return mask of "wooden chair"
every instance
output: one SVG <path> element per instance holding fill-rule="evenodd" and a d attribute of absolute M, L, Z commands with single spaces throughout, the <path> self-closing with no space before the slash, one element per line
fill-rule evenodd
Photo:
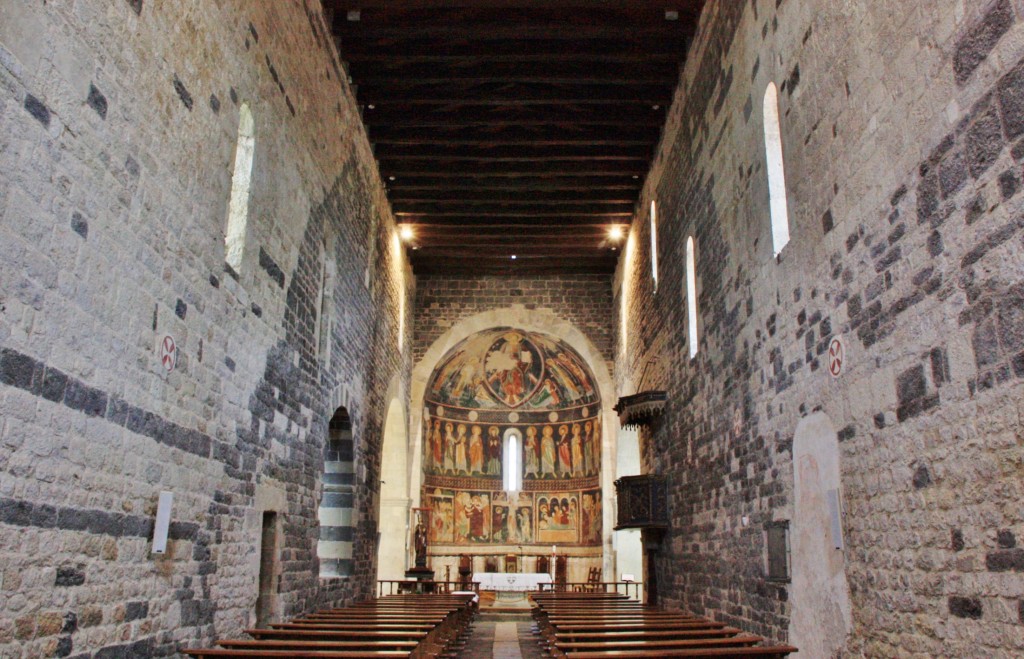
<path fill-rule="evenodd" d="M 548 557 L 544 556 L 537 557 L 536 573 L 550 573 L 550 562 Z"/>
<path fill-rule="evenodd" d="M 504 563 L 504 573 L 519 573 L 518 557 L 513 554 L 509 554 L 505 556 Z"/>

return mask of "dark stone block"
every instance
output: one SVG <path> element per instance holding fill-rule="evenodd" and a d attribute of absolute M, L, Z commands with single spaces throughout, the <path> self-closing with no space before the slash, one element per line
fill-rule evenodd
<path fill-rule="evenodd" d="M 956 617 L 974 619 L 980 619 L 983 614 L 983 607 L 981 601 L 975 598 L 968 598 L 956 596 L 951 596 L 948 600 L 948 606 L 950 613 Z"/>
<path fill-rule="evenodd" d="M 923 223 L 929 220 L 933 214 L 937 211 L 940 203 L 939 194 L 939 183 L 938 176 L 934 174 L 930 174 L 922 179 L 918 187 L 917 194 L 917 214 L 919 223 Z"/>
<path fill-rule="evenodd" d="M 261 306 L 253 302 L 250 308 L 252 313 L 258 318 L 262 317 L 263 312 Z"/>
<path fill-rule="evenodd" d="M 986 213 L 984 198 L 979 193 L 972 201 L 967 210 L 965 218 L 966 224 L 970 225 L 974 223 Z"/>
<path fill-rule="evenodd" d="M 106 412 L 108 397 L 106 393 L 98 389 L 89 386 L 73 378 L 68 378 L 64 400 L 65 405 L 72 409 L 84 412 L 87 416 L 100 417 L 104 416 Z"/>
<path fill-rule="evenodd" d="M 915 471 L 912 480 L 912 484 L 915 489 L 922 489 L 932 484 L 932 478 L 926 465 L 919 465 Z"/>
<path fill-rule="evenodd" d="M 965 183 L 968 177 L 968 173 L 964 156 L 962 151 L 957 151 L 946 158 L 941 164 L 939 168 L 939 180 L 941 193 L 943 198 L 947 198 L 951 196 L 961 189 Z"/>
<path fill-rule="evenodd" d="M 30 94 L 26 94 L 24 105 L 25 110 L 45 127 L 49 128 L 51 117 L 51 113 L 44 103 L 34 96 Z"/>
<path fill-rule="evenodd" d="M 73 649 L 73 641 L 71 636 L 64 636 L 59 638 L 53 656 L 58 657 L 68 657 L 71 653 Z"/>
<path fill-rule="evenodd" d="M 917 365 L 906 370 L 897 377 L 896 387 L 897 391 L 898 401 L 901 406 L 917 399 L 924 398 L 926 391 L 926 384 L 923 366 Z"/>
<path fill-rule="evenodd" d="M 948 360 L 945 350 L 939 346 L 930 351 L 930 358 L 932 370 L 932 380 L 936 386 L 940 386 L 950 380 L 950 374 Z"/>
<path fill-rule="evenodd" d="M 1016 547 L 1016 541 L 1014 533 L 1008 529 L 1002 529 L 997 531 L 997 543 L 1000 548 L 1009 549 Z"/>
<path fill-rule="evenodd" d="M 933 231 L 928 238 L 927 245 L 930 256 L 935 257 L 943 253 L 944 249 L 943 241 L 941 235 L 938 231 Z"/>
<path fill-rule="evenodd" d="M 999 343 L 1003 350 L 1014 353 L 1024 350 L 1024 295 L 1018 290 L 1003 297 L 996 307 L 996 313 Z"/>
<path fill-rule="evenodd" d="M 215 289 L 220 287 L 220 281 L 215 275 L 211 274 L 209 277 L 209 282 Z"/>
<path fill-rule="evenodd" d="M 194 600 L 181 601 L 181 609 L 180 624 L 184 627 L 199 626 L 212 623 L 215 609 L 214 603 L 210 601 Z"/>
<path fill-rule="evenodd" d="M 78 586 L 85 583 L 85 573 L 81 568 L 73 567 L 59 567 L 57 571 L 55 582 L 55 586 L 64 587 Z"/>
<path fill-rule="evenodd" d="M 130 7 L 137 15 L 141 15 L 141 13 L 143 6 L 143 0 L 127 0 L 127 2 Z"/>
<path fill-rule="evenodd" d="M 987 110 L 980 116 L 967 132 L 966 143 L 969 170 L 972 176 L 977 178 L 987 171 L 996 160 L 1004 145 L 1003 137 L 999 119 L 994 107 L 989 106 Z"/>
<path fill-rule="evenodd" d="M 887 269 L 901 259 L 901 248 L 898 246 L 892 249 L 883 257 L 877 261 L 875 266 L 876 272 L 882 272 Z"/>
<path fill-rule="evenodd" d="M 961 268 L 966 268 L 977 262 L 987 254 L 991 250 L 1007 241 L 1024 225 L 1024 215 L 1008 223 L 988 236 L 980 243 L 969 251 L 961 260 Z"/>
<path fill-rule="evenodd" d="M 125 622 L 130 622 L 135 620 L 142 619 L 148 616 L 148 611 L 149 603 L 145 601 L 134 601 L 132 602 L 128 602 L 125 606 Z"/>
<path fill-rule="evenodd" d="M 269 254 L 260 246 L 259 257 L 259 264 L 278 285 L 279 287 L 284 288 L 285 280 L 285 276 L 282 270 Z"/>
<path fill-rule="evenodd" d="M 154 655 L 154 643 L 153 639 L 146 639 L 129 644 L 113 646 L 109 646 L 98 651 L 93 655 L 93 659 L 151 659 Z"/>
<path fill-rule="evenodd" d="M 40 395 L 45 399 L 54 402 L 60 402 L 64 399 L 66 387 L 68 382 L 68 376 L 56 369 L 50 368 L 46 368 L 40 390 Z"/>
<path fill-rule="evenodd" d="M 228 369 L 232 372 L 234 372 L 236 367 L 234 360 L 229 357 L 225 356 L 224 362 Z"/>
<path fill-rule="evenodd" d="M 843 442 L 853 438 L 856 433 L 855 425 L 851 424 L 845 427 L 838 432 L 838 441 Z"/>
<path fill-rule="evenodd" d="M 0 383 L 26 390 L 32 390 L 35 370 L 38 366 L 42 370 L 42 364 L 36 360 L 12 349 L 4 348 L 0 351 Z"/>
<path fill-rule="evenodd" d="M 232 86 L 229 90 L 229 97 L 233 104 L 237 106 L 239 102 L 239 98 L 237 92 Z"/>
<path fill-rule="evenodd" d="M 1001 38 L 1014 23 L 1014 14 L 1009 0 L 998 0 L 983 17 L 964 34 L 956 44 L 953 59 L 953 67 L 957 84 L 962 85 L 967 82 L 971 75 L 985 59 Z"/>
<path fill-rule="evenodd" d="M 854 295 L 847 300 L 847 307 L 848 317 L 852 319 L 859 315 L 862 310 L 862 304 L 860 295 Z"/>
<path fill-rule="evenodd" d="M 882 429 L 886 427 L 885 413 L 876 413 L 873 419 L 875 427 L 879 429 Z"/>
<path fill-rule="evenodd" d="M 176 300 L 175 309 L 175 315 L 183 321 L 186 317 L 188 306 L 181 298 Z"/>
<path fill-rule="evenodd" d="M 1021 60 L 1013 69 L 1002 77 L 997 84 L 997 92 L 1002 119 L 1009 139 L 1013 139 L 1024 134 L 1024 60 Z"/>
<path fill-rule="evenodd" d="M 125 170 L 128 174 L 134 178 L 138 178 L 140 174 L 141 170 L 139 163 L 130 155 L 127 155 L 125 162 Z"/>
<path fill-rule="evenodd" d="M 88 223 L 80 213 L 75 212 L 72 216 L 71 221 L 71 228 L 84 239 L 87 239 L 88 235 Z"/>
<path fill-rule="evenodd" d="M 1013 372 L 1016 377 L 1024 377 L 1024 351 L 1014 357 L 1012 361 Z"/>
<path fill-rule="evenodd" d="M 209 104 L 211 109 L 215 114 L 219 114 L 220 109 L 221 105 L 219 98 L 215 95 L 211 94 L 209 100 Z"/>
<path fill-rule="evenodd" d="M 831 209 L 829 209 L 823 214 L 822 218 L 822 222 L 823 230 L 824 234 L 828 234 L 834 227 L 834 218 L 832 214 Z"/>
<path fill-rule="evenodd" d="M 77 614 L 74 612 L 67 612 L 64 616 L 63 625 L 62 623 L 61 633 L 71 634 L 78 630 L 78 623 Z"/>
<path fill-rule="evenodd" d="M 1011 549 L 1001 549 L 990 552 L 986 555 L 986 567 L 989 571 L 998 572 L 1005 572 L 1009 571 L 1018 572 L 1024 572 L 1024 548 L 1015 548 Z"/>
<path fill-rule="evenodd" d="M 909 190 L 905 184 L 900 186 L 892 196 L 890 200 L 891 207 L 896 207 L 905 196 Z"/>
<path fill-rule="evenodd" d="M 102 119 L 106 118 L 108 108 L 108 104 L 104 95 L 96 88 L 94 84 L 90 84 L 90 87 L 86 102 Z"/>
<path fill-rule="evenodd" d="M 183 83 L 176 74 L 173 77 L 172 83 L 176 93 L 185 107 L 190 111 L 192 110 L 194 103 L 193 98 Z"/>
<path fill-rule="evenodd" d="M 962 530 L 958 529 L 953 529 L 951 532 L 951 546 L 953 550 L 958 552 L 963 550 L 965 546 Z"/>
<path fill-rule="evenodd" d="M 1009 200 L 1017 193 L 1019 186 L 1019 180 L 1015 170 L 1009 169 L 1000 174 L 998 179 L 1001 197 L 1003 201 Z"/>

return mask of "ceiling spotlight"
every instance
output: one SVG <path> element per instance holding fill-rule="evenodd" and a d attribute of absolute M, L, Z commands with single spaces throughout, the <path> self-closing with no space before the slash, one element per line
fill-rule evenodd
<path fill-rule="evenodd" d="M 414 236 L 414 232 L 412 226 L 406 224 L 401 226 L 400 231 L 400 235 L 403 240 L 408 241 L 412 240 Z"/>
<path fill-rule="evenodd" d="M 395 181 L 396 179 L 397 178 L 393 175 L 392 175 L 388 177 L 389 181 Z"/>
<path fill-rule="evenodd" d="M 517 255 L 513 254 L 512 253 L 511 258 L 510 256 L 511 260 L 515 260 L 517 259 Z"/>
<path fill-rule="evenodd" d="M 351 22 L 357 22 L 361 20 L 361 11 L 357 9 L 355 10 L 347 10 L 347 20 Z"/>
<path fill-rule="evenodd" d="M 632 179 L 636 180 L 639 179 L 639 175 L 634 175 L 633 174 Z"/>
<path fill-rule="evenodd" d="M 623 237 L 623 231 L 621 226 L 615 225 L 610 228 L 608 235 L 610 239 L 614 241 L 620 241 Z"/>
<path fill-rule="evenodd" d="M 679 12 L 674 10 L 665 10 L 665 20 L 672 21 L 677 21 L 679 18 Z"/>
<path fill-rule="evenodd" d="M 653 111 L 654 109 L 655 111 L 660 109 L 660 105 L 659 104 L 655 104 L 651 106 Z M 372 105 L 371 108 L 372 110 Z"/>
<path fill-rule="evenodd" d="M 367 107 L 368 109 L 373 110 L 376 108 L 375 104 L 368 104 Z"/>

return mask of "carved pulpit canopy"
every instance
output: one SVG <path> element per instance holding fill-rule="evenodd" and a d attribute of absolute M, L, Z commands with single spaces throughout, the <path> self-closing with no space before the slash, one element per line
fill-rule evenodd
<path fill-rule="evenodd" d="M 615 481 L 617 500 L 617 521 L 616 530 L 632 528 L 649 529 L 665 529 L 668 525 L 666 481 L 663 476 L 649 474 L 645 475 L 623 477 Z"/>
<path fill-rule="evenodd" d="M 668 393 L 664 391 L 646 391 L 629 396 L 621 397 L 613 409 L 619 414 L 620 425 L 625 428 L 649 425 L 652 421 L 663 413 Z"/>

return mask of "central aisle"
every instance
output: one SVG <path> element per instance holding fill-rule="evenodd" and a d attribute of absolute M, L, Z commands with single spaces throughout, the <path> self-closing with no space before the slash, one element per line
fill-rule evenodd
<path fill-rule="evenodd" d="M 475 624 L 465 647 L 459 654 L 460 659 L 541 659 L 543 656 L 531 630 L 532 622 L 526 617 L 515 615 L 503 615 L 482 613 Z"/>

